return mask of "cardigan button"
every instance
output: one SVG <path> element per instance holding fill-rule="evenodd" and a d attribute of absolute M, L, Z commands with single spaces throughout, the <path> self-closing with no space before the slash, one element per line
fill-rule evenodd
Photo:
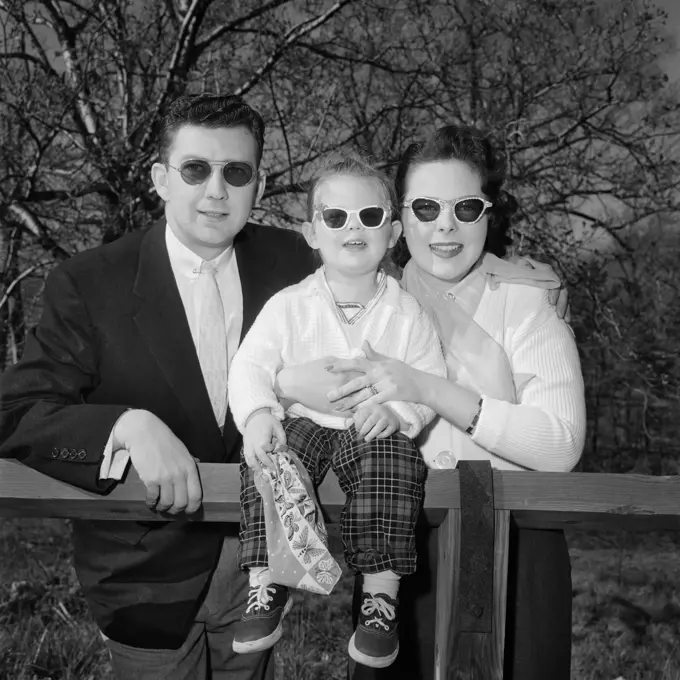
<path fill-rule="evenodd" d="M 434 461 L 434 467 L 438 469 L 451 469 L 455 468 L 456 464 L 456 459 L 450 451 L 445 450 L 438 453 Z"/>

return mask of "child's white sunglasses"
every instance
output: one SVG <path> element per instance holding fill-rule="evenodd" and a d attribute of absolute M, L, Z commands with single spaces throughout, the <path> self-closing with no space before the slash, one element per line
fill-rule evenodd
<path fill-rule="evenodd" d="M 314 216 L 320 213 L 324 225 L 329 229 L 334 231 L 343 229 L 347 226 L 351 215 L 357 215 L 361 224 L 368 229 L 377 229 L 383 226 L 388 216 L 389 212 L 387 208 L 378 205 L 366 206 L 360 209 L 354 210 L 349 210 L 342 208 L 322 205 L 314 210 Z"/>

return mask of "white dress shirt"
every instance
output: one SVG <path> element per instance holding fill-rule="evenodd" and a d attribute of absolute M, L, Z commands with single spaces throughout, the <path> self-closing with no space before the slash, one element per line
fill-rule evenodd
<path fill-rule="evenodd" d="M 198 353 L 199 324 L 202 300 L 197 283 L 202 262 L 201 258 L 179 241 L 169 226 L 166 225 L 165 237 L 170 263 L 189 325 L 193 342 Z M 237 350 L 241 334 L 243 317 L 243 301 L 241 284 L 234 249 L 232 245 L 213 261 L 217 266 L 216 278 L 223 304 L 227 334 L 228 366 Z M 103 460 L 100 470 L 100 479 L 121 479 L 129 460 L 129 455 L 125 449 L 113 450 L 113 437 L 112 432 L 105 447 Z"/>

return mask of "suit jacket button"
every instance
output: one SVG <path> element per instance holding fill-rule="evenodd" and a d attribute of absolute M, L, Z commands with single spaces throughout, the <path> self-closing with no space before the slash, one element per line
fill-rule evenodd
<path fill-rule="evenodd" d="M 68 456 L 68 449 L 64 448 L 62 448 L 59 455 L 60 459 L 66 459 Z"/>
<path fill-rule="evenodd" d="M 77 454 L 76 450 L 74 449 L 70 449 L 69 452 L 69 459 L 73 460 L 74 459 L 76 458 Z"/>
<path fill-rule="evenodd" d="M 52 459 L 53 458 L 58 458 L 59 454 L 59 449 L 57 448 L 53 448 L 51 452 Z"/>
<path fill-rule="evenodd" d="M 85 449 L 80 449 L 77 454 L 78 458 L 78 459 L 82 460 L 85 459 L 87 454 Z"/>

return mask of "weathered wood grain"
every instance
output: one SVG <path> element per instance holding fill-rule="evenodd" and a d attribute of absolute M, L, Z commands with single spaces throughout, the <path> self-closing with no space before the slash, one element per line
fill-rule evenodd
<path fill-rule="evenodd" d="M 112 492 L 104 496 L 82 490 L 44 475 L 14 460 L 0 460 L 0 517 L 46 517 L 159 521 L 173 518 L 150 510 L 144 503 L 144 487 L 134 469 L 130 470 L 124 482 L 116 486 Z M 239 486 L 238 465 L 200 463 L 199 469 L 203 490 L 202 510 L 190 517 L 191 521 L 239 522 Z M 437 526 L 442 522 L 449 508 L 459 505 L 457 472 L 448 470 L 430 475 L 427 482 L 424 515 L 429 524 Z M 334 474 L 330 472 L 318 491 L 327 519 L 337 523 L 345 498 Z"/>
<path fill-rule="evenodd" d="M 460 509 L 452 509 L 437 530 L 438 537 L 437 596 L 437 604 L 435 614 L 435 680 L 446 680 L 449 660 L 457 643 L 457 628 L 459 601 L 457 596 L 459 591 L 460 537 Z"/>
<path fill-rule="evenodd" d="M 449 539 L 457 543 L 451 554 L 459 556 L 459 565 L 453 565 L 458 577 L 452 580 L 453 586 L 450 602 L 456 603 L 457 615 L 449 619 L 447 656 L 439 659 L 440 676 L 449 680 L 503 680 L 504 622 L 507 594 L 507 555 L 510 514 L 508 510 L 494 511 L 494 489 L 490 464 L 484 460 L 459 463 L 461 507 L 459 515 L 460 530 Z"/>
<path fill-rule="evenodd" d="M 492 469 L 488 461 L 461 461 L 458 466 L 461 502 L 460 559 L 458 626 L 461 632 L 471 632 L 490 633 L 492 627 L 493 593 L 494 533 L 494 501 Z"/>
<path fill-rule="evenodd" d="M 553 513 L 577 513 L 634 514 L 646 516 L 661 515 L 680 516 L 680 476 L 655 476 L 624 474 L 517 472 L 494 470 L 494 484 L 495 504 L 497 509 Z"/>
<path fill-rule="evenodd" d="M 502 680 L 505 642 L 507 599 L 508 558 L 511 514 L 506 510 L 495 510 L 494 568 L 493 581 L 493 589 L 494 593 L 493 604 L 494 609 L 493 616 L 491 644 L 492 665 L 495 675 L 491 676 Z"/>
<path fill-rule="evenodd" d="M 593 526 L 639 530 L 664 529 L 680 530 L 680 476 L 657 477 L 618 474 L 513 472 L 493 470 L 495 509 L 511 511 L 515 522 L 521 527 L 550 528 L 577 526 Z M 106 497 L 86 492 L 38 473 L 16 461 L 0 459 L 0 516 L 89 517 L 101 519 L 165 519 L 148 510 L 143 501 L 143 486 L 134 471 Z M 204 489 L 204 511 L 200 519 L 206 521 L 235 521 L 237 517 L 239 485 L 237 465 L 200 464 L 199 468 Z M 460 508 L 458 471 L 433 470 L 429 473 L 426 489 L 425 512 L 428 523 L 434 526 L 440 525 L 449 509 Z M 344 498 L 334 474 L 330 473 L 320 488 L 321 499 L 332 521 L 337 519 Z"/>

